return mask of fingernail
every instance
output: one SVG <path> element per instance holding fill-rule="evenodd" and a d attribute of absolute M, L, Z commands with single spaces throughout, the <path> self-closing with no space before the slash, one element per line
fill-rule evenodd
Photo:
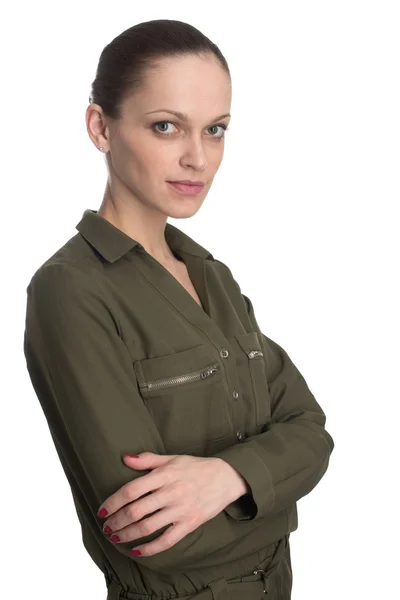
<path fill-rule="evenodd" d="M 133 555 L 137 556 L 141 555 L 141 554 L 140 550 L 134 549 L 129 552 Z"/>
<path fill-rule="evenodd" d="M 114 534 L 108 539 L 112 542 L 120 542 L 120 539 L 118 535 Z"/>
<path fill-rule="evenodd" d="M 97 512 L 98 516 L 102 518 L 108 515 L 108 511 L 104 508 L 103 508 Z"/>
<path fill-rule="evenodd" d="M 108 534 L 112 533 L 112 530 L 108 525 L 103 528 L 104 533 Z"/>
<path fill-rule="evenodd" d="M 126 456 L 133 458 L 140 458 L 138 457 L 140 456 L 136 455 L 127 454 Z"/>

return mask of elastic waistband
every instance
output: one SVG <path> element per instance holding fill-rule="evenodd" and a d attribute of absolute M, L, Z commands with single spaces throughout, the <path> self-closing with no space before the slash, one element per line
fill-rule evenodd
<path fill-rule="evenodd" d="M 168 600 L 241 600 L 248 597 L 256 597 L 257 593 L 264 593 L 268 594 L 270 588 L 269 583 L 269 577 L 278 567 L 282 559 L 289 540 L 289 534 L 286 534 L 279 542 L 272 559 L 267 559 L 259 564 L 252 574 L 233 578 L 227 580 L 223 577 L 210 582 L 204 589 L 189 596 L 169 596 Z M 157 600 L 157 596 L 124 591 L 122 587 L 113 581 L 111 581 L 108 588 L 107 600 Z M 167 600 L 166 596 L 164 596 L 159 600 Z M 270 561 L 267 568 L 266 563 Z"/>

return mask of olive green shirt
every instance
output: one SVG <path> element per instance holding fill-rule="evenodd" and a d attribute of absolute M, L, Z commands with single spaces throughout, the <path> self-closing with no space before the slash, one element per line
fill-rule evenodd
<path fill-rule="evenodd" d="M 131 593 L 168 597 L 196 592 L 217 574 L 248 568 L 246 560 L 256 562 L 264 548 L 298 527 L 296 502 L 314 488 L 325 473 L 335 443 L 325 428 L 326 416 L 286 351 L 260 331 L 250 299 L 243 295 L 229 268 L 178 228 L 166 223 L 165 238 L 175 256 L 184 262 L 201 302 L 201 307 L 175 277 L 137 242 L 89 208 L 76 227 L 78 232 L 36 270 L 28 286 L 24 351 L 32 384 L 43 409 L 57 452 L 68 480 L 82 529 L 84 547 L 107 578 Z M 149 472 L 130 469 L 122 461 L 123 454 L 146 452 L 220 457 L 242 474 L 251 490 L 166 551 L 150 556 L 134 557 L 129 550 L 162 534 L 169 525 L 150 535 L 128 543 L 111 543 L 101 529 L 104 521 L 96 515 L 101 504 L 126 483 Z M 262 281 L 266 274 L 253 258 L 249 266 Z M 188 580 L 187 574 L 195 571 L 199 577 Z"/>

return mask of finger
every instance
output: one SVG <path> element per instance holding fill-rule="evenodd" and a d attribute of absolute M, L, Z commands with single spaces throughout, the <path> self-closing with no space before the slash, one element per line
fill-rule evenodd
<path fill-rule="evenodd" d="M 176 511 L 163 509 L 152 514 L 151 516 L 145 518 L 141 521 L 127 526 L 120 530 L 110 536 L 109 541 L 117 543 L 132 542 L 141 538 L 149 535 L 170 524 L 177 518 Z"/>
<path fill-rule="evenodd" d="M 133 455 L 127 454 L 123 456 L 123 460 L 125 464 L 131 468 L 139 470 L 146 469 L 154 469 L 165 464 L 166 464 L 176 457 L 178 455 L 160 455 L 155 453 L 149 452 L 144 452 L 139 455 Z"/>
<path fill-rule="evenodd" d="M 127 504 L 136 500 L 147 493 L 157 489 L 163 484 L 163 479 L 160 473 L 155 472 L 154 474 L 151 472 L 147 474 L 140 476 L 134 480 L 125 484 L 118 490 L 107 498 L 98 509 L 97 516 L 101 518 L 109 517 L 111 515 L 115 513 Z"/>
<path fill-rule="evenodd" d="M 155 540 L 151 542 L 134 547 L 130 552 L 134 556 L 151 556 L 167 549 L 173 546 L 193 530 L 188 530 L 187 524 L 183 522 L 174 522 L 164 533 Z"/>
<path fill-rule="evenodd" d="M 160 489 L 132 502 L 120 509 L 104 522 L 103 527 L 103 532 L 107 534 L 116 533 L 130 525 L 135 523 L 155 512 L 166 507 L 168 503 L 168 495 Z"/>

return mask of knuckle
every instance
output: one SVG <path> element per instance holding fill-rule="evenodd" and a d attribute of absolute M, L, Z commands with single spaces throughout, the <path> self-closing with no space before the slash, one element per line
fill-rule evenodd
<path fill-rule="evenodd" d="M 120 500 L 121 498 L 120 504 L 126 504 L 130 502 L 131 502 L 133 495 L 128 484 L 119 490 L 120 496 Z"/>
<path fill-rule="evenodd" d="M 154 528 L 148 518 L 140 523 L 140 528 L 142 533 L 146 535 L 152 533 L 154 530 Z"/>
<path fill-rule="evenodd" d="M 141 517 L 141 516 L 135 505 L 136 504 L 131 504 L 128 508 L 128 514 L 130 518 L 135 521 L 139 520 Z"/>
<path fill-rule="evenodd" d="M 176 543 L 175 538 L 175 531 L 173 531 L 173 528 L 170 528 L 163 535 L 160 539 L 160 546 L 161 544 L 163 548 L 170 548 Z"/>
<path fill-rule="evenodd" d="M 127 501 L 131 501 L 136 498 L 137 498 L 138 492 L 138 481 L 139 480 L 135 479 L 132 481 L 130 481 L 121 487 L 120 491 L 122 494 L 123 498 Z"/>
<path fill-rule="evenodd" d="M 196 515 L 188 519 L 187 522 L 188 527 L 193 531 L 198 528 L 203 521 L 198 517 L 200 516 Z"/>
<path fill-rule="evenodd" d="M 168 536 L 167 538 L 166 536 L 165 542 L 164 544 L 166 548 L 171 548 L 175 543 L 175 542 L 172 536 Z"/>
<path fill-rule="evenodd" d="M 161 468 L 163 469 L 162 474 L 163 479 L 168 483 L 170 483 L 173 488 L 176 484 L 174 482 L 175 476 L 175 472 L 173 468 L 168 464 Z"/>

